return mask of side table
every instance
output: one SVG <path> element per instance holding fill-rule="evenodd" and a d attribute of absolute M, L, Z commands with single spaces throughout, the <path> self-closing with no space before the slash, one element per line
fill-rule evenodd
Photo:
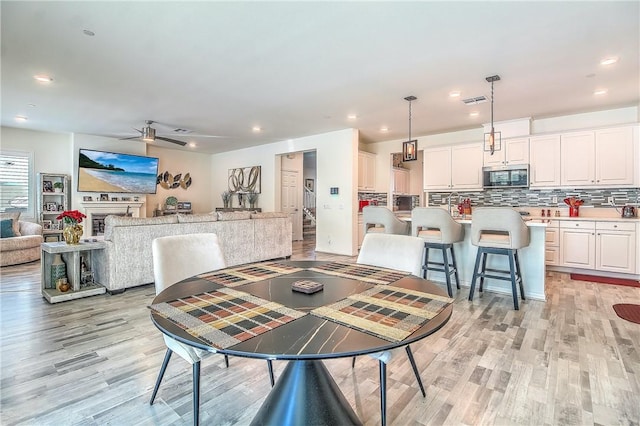
<path fill-rule="evenodd" d="M 41 244 L 41 294 L 50 304 L 105 293 L 105 288 L 93 280 L 95 268 L 92 251 L 105 249 L 106 245 L 102 240 L 95 242 L 82 242 L 76 245 L 69 245 L 64 242 L 47 242 Z M 60 254 L 66 265 L 66 272 L 68 281 L 71 285 L 71 289 L 66 292 L 62 292 L 56 289 L 56 283 L 51 281 L 51 266 L 56 254 Z"/>

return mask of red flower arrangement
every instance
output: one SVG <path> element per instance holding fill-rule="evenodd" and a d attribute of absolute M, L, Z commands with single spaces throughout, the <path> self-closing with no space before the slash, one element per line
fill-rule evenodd
<path fill-rule="evenodd" d="M 60 214 L 56 219 L 61 220 L 66 224 L 74 225 L 82 222 L 83 218 L 87 216 L 77 210 L 73 210 L 71 211 L 65 211 Z"/>

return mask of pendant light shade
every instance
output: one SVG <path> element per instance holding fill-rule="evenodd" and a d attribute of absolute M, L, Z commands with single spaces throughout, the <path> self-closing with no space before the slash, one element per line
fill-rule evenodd
<path fill-rule="evenodd" d="M 143 141 L 148 142 L 153 142 L 155 139 L 155 129 L 149 126 L 147 126 L 142 129 L 142 133 L 141 137 Z"/>
<path fill-rule="evenodd" d="M 409 131 L 408 140 L 403 143 L 403 161 L 413 161 L 417 160 L 417 140 L 412 140 L 411 137 L 411 102 L 418 99 L 414 96 L 408 96 L 403 99 L 409 102 Z"/>
<path fill-rule="evenodd" d="M 494 82 L 501 80 L 499 75 L 492 76 L 486 77 L 486 81 L 491 82 L 491 125 L 490 132 L 484 134 L 484 151 L 490 152 L 490 155 L 493 155 L 495 151 L 501 150 L 501 132 L 496 132 L 494 128 L 494 112 L 493 108 L 494 104 Z"/>

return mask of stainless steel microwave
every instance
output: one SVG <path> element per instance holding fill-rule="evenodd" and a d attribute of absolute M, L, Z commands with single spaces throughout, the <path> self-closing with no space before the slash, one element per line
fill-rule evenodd
<path fill-rule="evenodd" d="M 483 167 L 483 187 L 487 189 L 508 188 L 527 188 L 529 185 L 529 165 L 512 165 L 508 166 Z"/>

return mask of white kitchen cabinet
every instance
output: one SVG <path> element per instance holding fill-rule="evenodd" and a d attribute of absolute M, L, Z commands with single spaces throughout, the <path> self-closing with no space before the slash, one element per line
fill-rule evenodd
<path fill-rule="evenodd" d="M 493 156 L 488 151 L 484 151 L 484 167 L 493 166 L 520 165 L 525 165 L 529 164 L 529 138 L 517 138 L 515 139 L 507 139 L 502 141 L 503 146 L 501 150 L 495 151 Z"/>
<path fill-rule="evenodd" d="M 368 152 L 360 151 L 358 153 L 358 190 L 373 191 L 375 190 L 376 166 L 376 155 Z"/>
<path fill-rule="evenodd" d="M 595 175 L 595 134 L 592 130 L 587 132 L 578 132 L 563 134 L 561 136 L 561 186 L 580 187 L 594 185 L 596 180 Z"/>
<path fill-rule="evenodd" d="M 560 135 L 543 136 L 531 137 L 529 141 L 530 172 L 530 188 L 543 187 L 555 187 L 560 186 L 561 177 L 560 174 L 560 164 L 561 152 Z"/>
<path fill-rule="evenodd" d="M 624 273 L 636 273 L 636 232 L 634 223 L 628 223 L 596 222 L 596 270 Z"/>
<path fill-rule="evenodd" d="M 424 150 L 424 191 L 442 190 L 446 191 L 457 190 L 482 190 L 482 157 L 483 148 L 481 143 L 476 144 L 469 144 L 447 147 L 443 147 Z"/>
<path fill-rule="evenodd" d="M 403 169 L 393 168 L 393 193 L 396 194 L 403 195 L 410 194 L 410 175 L 409 170 Z"/>
<path fill-rule="evenodd" d="M 620 127 L 593 131 L 567 133 L 561 135 L 561 186 L 584 187 L 603 186 L 612 187 L 634 185 L 634 166 L 638 168 L 638 161 L 633 159 L 639 154 L 634 144 L 632 127 Z"/>
<path fill-rule="evenodd" d="M 583 221 L 569 221 L 560 223 L 560 262 L 561 266 L 587 269 L 595 269 L 596 263 L 595 248 L 596 244 L 595 229 L 595 222 Z"/>
<path fill-rule="evenodd" d="M 549 266 L 559 266 L 560 262 L 560 235 L 559 222 L 552 219 L 549 223 L 545 231 L 545 264 Z"/>

